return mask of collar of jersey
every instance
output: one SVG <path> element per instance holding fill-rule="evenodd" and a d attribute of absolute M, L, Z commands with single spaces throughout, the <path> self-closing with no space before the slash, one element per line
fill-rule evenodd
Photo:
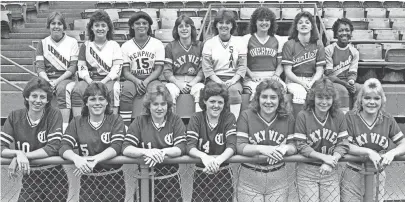
<path fill-rule="evenodd" d="M 328 112 L 324 121 L 323 122 L 318 119 L 313 109 L 312 111 L 313 115 L 318 123 L 322 125 L 323 127 L 325 125 L 327 120 L 328 120 L 329 116 L 329 112 Z"/>
<path fill-rule="evenodd" d="M 227 49 L 233 37 L 232 38 L 232 34 L 230 38 L 228 41 L 227 43 L 226 41 L 226 44 L 222 41 L 220 37 L 218 35 L 218 41 L 219 39 L 220 43 L 224 49 Z"/>
<path fill-rule="evenodd" d="M 29 118 L 28 111 L 27 109 L 26 113 L 26 117 L 29 124 L 31 128 L 36 127 L 42 119 L 44 117 L 45 111 L 42 113 L 41 118 L 34 122 L 30 120 L 32 119 Z"/>
<path fill-rule="evenodd" d="M 260 114 L 259 111 L 257 114 L 260 119 L 268 126 L 269 126 L 277 119 L 278 115 L 277 113 L 276 116 L 269 122 L 264 119 Z"/>
<path fill-rule="evenodd" d="M 263 41 L 258 37 L 256 33 L 254 33 L 254 35 L 260 44 L 261 43 L 263 45 L 267 43 L 270 38 L 270 37 L 268 34 L 265 40 Z"/>
<path fill-rule="evenodd" d="M 163 128 L 165 127 L 166 121 L 166 117 L 163 122 L 163 123 L 159 125 L 153 121 L 152 117 L 151 120 L 152 124 L 157 131 L 159 131 Z"/>
<path fill-rule="evenodd" d="M 148 38 L 144 44 L 142 45 L 144 46 L 140 46 L 136 41 L 134 36 L 133 40 L 134 44 L 141 50 L 147 45 L 150 40 L 151 37 L 149 35 Z"/>
<path fill-rule="evenodd" d="M 379 115 L 377 115 L 375 119 L 371 125 L 367 123 L 367 122 L 361 115 L 359 111 L 358 115 L 362 121 L 367 127 L 369 130 L 372 130 L 375 125 L 376 125 Z M 378 113 L 380 113 L 379 111 Z"/>
<path fill-rule="evenodd" d="M 192 45 L 191 43 L 188 49 L 182 44 L 180 40 L 178 40 L 178 42 L 183 49 L 187 52 L 189 52 L 192 46 Z"/>
<path fill-rule="evenodd" d="M 90 120 L 90 116 L 88 116 L 88 122 L 91 127 L 95 130 L 96 130 L 100 129 L 103 125 L 106 119 L 106 115 L 104 115 L 104 117 L 101 123 L 98 127 L 96 127 L 92 124 Z"/>
<path fill-rule="evenodd" d="M 213 130 L 219 125 L 219 119 L 218 122 L 215 126 L 216 127 L 212 127 L 210 122 L 208 118 L 208 114 L 205 114 L 205 118 L 208 126 L 211 132 Z"/>
<path fill-rule="evenodd" d="M 50 37 L 51 41 L 55 44 L 58 45 L 62 43 L 65 39 L 66 37 L 66 33 L 63 33 L 63 37 L 57 42 L 53 40 L 51 36 Z"/>
<path fill-rule="evenodd" d="M 349 47 L 350 43 L 345 46 L 347 47 L 341 48 L 337 43 L 336 41 L 335 43 L 335 47 L 340 50 L 347 50 Z"/>

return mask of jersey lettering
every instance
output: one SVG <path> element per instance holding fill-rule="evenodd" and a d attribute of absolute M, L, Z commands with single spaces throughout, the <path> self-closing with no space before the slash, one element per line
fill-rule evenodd
<path fill-rule="evenodd" d="M 230 54 L 229 63 L 229 68 L 231 69 L 235 68 L 233 66 L 233 60 L 234 62 L 233 55 L 233 46 L 230 46 L 229 49 Z"/>
<path fill-rule="evenodd" d="M 293 60 L 294 64 L 300 63 L 306 60 L 308 60 L 308 61 L 316 58 L 316 57 L 318 50 L 318 49 L 314 50 L 312 52 L 308 52 L 304 53 L 304 55 L 297 58 L 293 57 L 295 58 Z"/>
<path fill-rule="evenodd" d="M 139 57 L 145 57 L 149 58 L 153 60 L 155 58 L 155 54 L 154 53 L 142 50 L 143 51 L 138 51 L 133 54 L 128 56 L 131 61 Z"/>
<path fill-rule="evenodd" d="M 277 144 L 281 144 L 283 141 L 285 137 L 284 135 L 277 132 L 278 131 L 269 130 L 269 136 L 270 140 L 271 140 L 277 143 Z"/>
<path fill-rule="evenodd" d="M 90 53 L 98 63 L 98 64 L 102 67 L 108 72 L 109 72 L 111 68 L 104 62 L 98 54 L 94 51 L 92 47 L 90 47 Z"/>
<path fill-rule="evenodd" d="M 28 142 L 24 142 L 22 143 L 19 141 L 17 141 L 17 146 L 18 150 L 23 151 L 25 153 L 31 152 L 30 151 L 30 144 Z"/>
<path fill-rule="evenodd" d="M 89 156 L 89 151 L 88 148 L 87 150 L 88 146 L 87 144 L 80 144 L 80 150 L 83 156 Z"/>
<path fill-rule="evenodd" d="M 46 138 L 46 131 L 40 131 L 37 136 L 39 142 L 41 143 L 45 143 L 47 141 Z"/>
<path fill-rule="evenodd" d="M 105 132 L 103 133 L 102 133 L 101 137 L 101 141 L 105 144 L 110 144 L 111 140 L 110 136 L 110 132 Z"/>
<path fill-rule="evenodd" d="M 314 143 L 320 141 L 322 139 L 328 140 L 330 142 L 334 144 L 337 142 L 337 133 L 325 128 L 316 130 L 310 134 L 311 142 Z"/>
<path fill-rule="evenodd" d="M 224 140 L 223 133 L 219 133 L 217 134 L 216 134 L 215 138 L 215 142 L 219 145 L 223 145 L 224 144 Z"/>
<path fill-rule="evenodd" d="M 69 65 L 69 61 L 65 58 L 52 46 L 48 44 L 48 51 L 54 55 L 59 61 L 65 65 L 65 67 L 68 67 Z"/>
<path fill-rule="evenodd" d="M 272 57 L 276 56 L 277 52 L 277 51 L 271 48 L 263 47 L 257 47 L 259 48 L 254 48 L 249 51 L 249 52 L 252 57 L 261 56 L 272 56 Z"/>
<path fill-rule="evenodd" d="M 363 145 L 368 143 L 368 141 L 369 139 L 371 144 L 372 143 L 380 146 L 384 149 L 387 149 L 389 145 L 389 143 L 387 137 L 381 135 L 377 133 L 370 133 L 370 135 L 369 135 L 366 133 L 364 133 L 357 137 L 356 136 L 356 140 L 359 146 L 363 146 Z M 369 137 L 371 138 L 368 138 Z"/>
<path fill-rule="evenodd" d="M 340 60 L 339 65 L 336 66 L 332 69 L 335 71 L 336 71 L 347 66 L 351 64 L 352 60 L 352 56 L 350 55 L 346 61 L 341 61 Z"/>
<path fill-rule="evenodd" d="M 190 55 L 185 55 L 181 56 L 175 61 L 174 62 L 174 66 L 178 68 L 179 68 L 183 65 L 187 63 L 191 63 L 195 65 L 199 65 L 200 59 L 201 58 L 194 55 L 192 55 L 188 54 Z"/>
<path fill-rule="evenodd" d="M 166 134 L 164 139 L 165 143 L 169 145 L 173 145 L 173 133 L 168 133 L 170 134 Z"/>
<path fill-rule="evenodd" d="M 146 148 L 145 146 L 145 144 L 143 141 L 141 144 L 143 148 L 150 149 L 152 149 L 151 142 L 149 142 L 146 144 Z"/>

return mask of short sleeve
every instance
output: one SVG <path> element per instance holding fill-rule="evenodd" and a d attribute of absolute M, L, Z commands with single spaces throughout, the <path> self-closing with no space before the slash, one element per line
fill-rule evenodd
<path fill-rule="evenodd" d="M 350 141 L 348 142 L 353 144 L 354 143 L 355 133 L 354 127 L 355 121 L 354 123 L 352 119 L 351 118 L 351 112 L 349 112 L 345 114 L 345 121 L 347 125 L 348 139 Z"/>
<path fill-rule="evenodd" d="M 140 126 L 142 125 L 142 116 L 137 116 L 134 121 L 131 123 L 125 136 L 124 142 L 122 146 L 122 150 L 126 150 L 124 149 L 129 146 L 139 147 L 139 145 L 141 138 L 141 130 Z"/>
<path fill-rule="evenodd" d="M 300 111 L 302 112 L 298 113 L 297 118 L 295 123 L 294 136 L 294 140 L 306 141 L 307 140 L 306 131 L 306 119 L 304 111 Z"/>
<path fill-rule="evenodd" d="M 235 116 L 231 113 L 228 113 L 227 117 L 226 118 L 225 128 L 224 133 L 225 131 L 226 144 L 226 148 L 231 148 L 236 154 L 236 120 Z"/>
<path fill-rule="evenodd" d="M 333 59 L 332 55 L 333 57 L 334 44 L 329 44 L 331 45 L 328 45 L 325 49 L 326 64 L 326 68 L 324 69 L 331 70 L 333 69 Z"/>
<path fill-rule="evenodd" d="M 243 150 L 246 145 L 247 144 L 249 143 L 248 138 L 249 134 L 248 119 L 248 115 L 246 111 L 243 111 L 239 117 L 237 121 L 237 130 L 236 134 L 237 138 L 236 145 L 237 153 L 239 154 L 243 154 Z"/>
<path fill-rule="evenodd" d="M 196 112 L 191 118 L 187 126 L 186 134 L 187 142 L 187 154 L 193 148 L 197 148 L 198 141 L 200 137 L 200 127 L 201 121 L 198 120 L 198 117 Z"/>
<path fill-rule="evenodd" d="M 46 129 L 48 130 L 47 140 L 47 144 L 43 147 L 43 149 L 48 155 L 49 156 L 54 156 L 58 155 L 59 150 L 61 146 L 62 132 L 62 125 L 63 121 L 61 112 L 58 110 L 52 108 L 48 110 L 51 110 L 47 117 L 48 126 L 50 126 Z"/>
<path fill-rule="evenodd" d="M 83 43 L 80 48 L 79 53 L 78 60 L 81 61 L 86 61 L 86 43 Z"/>
<path fill-rule="evenodd" d="M 157 43 L 156 44 L 156 56 L 155 65 L 163 65 L 165 60 L 165 48 L 163 44 L 163 43 L 156 39 Z"/>
<path fill-rule="evenodd" d="M 209 78 L 211 76 L 215 74 L 213 67 L 212 50 L 212 40 L 214 39 L 209 39 L 209 40 L 205 42 L 202 53 L 202 68 L 205 78 Z"/>
<path fill-rule="evenodd" d="M 282 51 L 282 64 L 285 65 L 293 65 L 293 46 L 295 42 L 294 43 L 293 39 L 288 41 L 284 44 Z"/>
<path fill-rule="evenodd" d="M 316 58 L 316 66 L 322 66 L 326 65 L 325 56 L 325 49 L 321 41 L 318 41 L 317 44 L 317 48 L 318 50 Z"/>
<path fill-rule="evenodd" d="M 394 117 L 390 116 L 389 119 L 390 124 L 389 129 L 390 127 L 389 134 L 389 138 L 396 144 L 405 137 L 403 133 L 399 127 L 399 126 L 395 120 Z"/>
<path fill-rule="evenodd" d="M 79 50 L 79 48 L 78 43 L 76 39 L 73 39 L 71 51 L 70 55 L 71 54 L 70 62 L 71 61 L 73 61 L 78 60 Z"/>
<path fill-rule="evenodd" d="M 172 43 L 170 43 L 166 45 L 165 50 L 165 62 L 169 64 L 173 64 L 173 60 L 172 49 Z"/>
<path fill-rule="evenodd" d="M 7 119 L 4 124 L 0 137 L 0 139 L 1 151 L 2 151 L 7 148 L 8 150 L 13 142 L 15 142 L 14 135 L 14 124 L 13 126 L 14 118 L 14 112 L 10 113 Z"/>
<path fill-rule="evenodd" d="M 289 143 L 293 142 L 294 136 L 295 120 L 293 116 L 294 115 L 289 115 L 288 118 L 287 123 L 288 131 L 287 138 L 286 142 Z"/>
<path fill-rule="evenodd" d="M 124 140 L 125 134 L 125 128 L 124 123 L 120 115 L 114 115 L 114 123 L 112 127 L 111 136 L 111 143 L 110 147 L 114 149 L 116 151 L 117 155 L 121 153 L 122 145 Z"/>
<path fill-rule="evenodd" d="M 174 119 L 174 123 L 173 127 L 174 127 L 173 133 L 174 131 L 173 138 L 174 146 L 178 147 L 181 151 L 181 155 L 185 154 L 186 148 L 186 134 L 185 136 L 186 128 L 183 123 L 182 120 L 176 115 L 173 114 L 171 115 L 175 117 Z"/>
<path fill-rule="evenodd" d="M 121 65 L 123 62 L 123 55 L 120 47 L 118 43 L 114 41 L 113 50 L 113 56 L 112 61 L 113 59 L 113 64 L 117 64 L 117 63 Z"/>
<path fill-rule="evenodd" d="M 80 119 L 80 117 L 75 117 L 69 124 L 65 132 L 62 137 L 61 147 L 59 151 L 59 155 L 62 157 L 63 157 L 63 153 L 67 151 L 67 150 L 71 150 L 76 147 L 77 144 L 78 146 L 78 138 L 76 122 L 77 119 Z"/>
<path fill-rule="evenodd" d="M 341 156 L 345 155 L 348 151 L 349 150 L 348 139 L 347 124 L 345 118 L 345 117 L 342 111 L 339 111 L 336 117 L 339 127 L 337 139 L 337 143 L 335 148 L 333 152 L 339 153 Z"/>
<path fill-rule="evenodd" d="M 123 58 L 123 63 L 124 65 L 129 67 L 130 62 L 131 62 L 128 55 L 129 55 L 127 49 L 128 44 L 126 43 L 133 43 L 130 41 L 128 41 L 121 46 L 121 50 Z"/>

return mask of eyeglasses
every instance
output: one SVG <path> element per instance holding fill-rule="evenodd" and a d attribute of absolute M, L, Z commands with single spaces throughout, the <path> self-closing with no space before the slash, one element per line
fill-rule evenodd
<path fill-rule="evenodd" d="M 143 25 L 148 25 L 149 23 L 145 21 L 141 22 L 135 22 L 134 24 L 138 26 Z"/>

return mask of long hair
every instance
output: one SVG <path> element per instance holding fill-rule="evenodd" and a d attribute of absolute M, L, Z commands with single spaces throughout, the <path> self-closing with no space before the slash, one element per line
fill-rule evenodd
<path fill-rule="evenodd" d="M 346 18 L 340 18 L 336 20 L 333 25 L 332 28 L 334 34 L 334 38 L 338 38 L 337 37 L 339 26 L 341 24 L 349 25 L 350 30 L 352 33 L 354 29 L 353 24 L 351 20 Z"/>
<path fill-rule="evenodd" d="M 203 102 L 206 101 L 212 96 L 221 96 L 224 100 L 224 107 L 221 113 L 222 113 L 225 111 L 229 111 L 229 94 L 227 89 L 225 85 L 219 84 L 212 81 L 208 82 L 207 82 L 205 86 L 200 92 L 200 97 L 199 102 L 200 108 L 204 111 L 208 110 L 207 109 L 206 104 Z"/>
<path fill-rule="evenodd" d="M 316 27 L 316 23 L 314 18 L 312 14 L 307 11 L 302 11 L 304 12 L 301 12 L 296 15 L 290 30 L 289 36 L 288 40 L 292 39 L 299 40 L 298 38 L 298 34 L 297 25 L 299 21 L 302 17 L 307 17 L 311 23 L 311 32 L 310 43 L 316 43 L 319 38 L 319 36 L 318 31 Z"/>
<path fill-rule="evenodd" d="M 315 111 L 315 98 L 317 95 L 330 96 L 332 97 L 333 101 L 331 108 L 330 107 L 329 112 L 333 118 L 334 117 L 335 117 L 339 109 L 339 101 L 337 96 L 337 92 L 331 80 L 325 77 L 324 77 L 316 81 L 315 82 L 307 94 L 306 100 L 304 105 L 304 109 L 308 111 Z"/>
<path fill-rule="evenodd" d="M 89 110 L 87 105 L 88 99 L 91 96 L 100 95 L 104 97 L 107 101 L 108 103 L 105 110 L 104 114 L 108 114 L 106 115 L 112 114 L 112 111 L 111 106 L 112 100 L 108 93 L 108 89 L 106 85 L 102 83 L 98 82 L 93 82 L 86 88 L 84 93 L 83 98 L 84 105 L 82 109 L 81 114 L 83 116 L 89 116 Z"/>
<path fill-rule="evenodd" d="M 139 20 L 141 18 L 146 20 L 147 22 L 148 20 L 149 25 L 147 33 L 148 36 L 151 36 L 152 34 L 152 29 L 151 25 L 153 24 L 153 20 L 152 19 L 147 13 L 142 11 L 138 11 L 133 15 L 131 17 L 128 21 L 129 29 L 129 35 L 131 38 L 135 37 L 135 30 L 132 28 L 135 21 Z"/>
<path fill-rule="evenodd" d="M 63 29 L 66 30 L 67 28 L 67 27 L 66 23 L 65 18 L 62 14 L 63 13 L 57 12 L 53 11 L 55 12 L 50 13 L 47 19 L 47 29 L 50 29 L 50 25 L 53 20 L 58 17 L 59 17 L 60 20 L 63 26 Z"/>
<path fill-rule="evenodd" d="M 195 27 L 194 22 L 191 18 L 185 15 L 182 15 L 176 19 L 175 24 L 173 28 L 172 35 L 175 40 L 180 40 L 180 37 L 178 32 L 178 28 L 182 21 L 183 21 L 187 24 L 191 26 L 191 38 L 192 44 L 197 44 L 196 40 L 197 36 L 197 32 Z"/>
<path fill-rule="evenodd" d="M 90 41 L 94 41 L 95 37 L 95 35 L 92 30 L 93 24 L 98 21 L 103 21 L 107 23 L 109 29 L 106 36 L 107 40 L 112 40 L 113 36 L 113 31 L 114 29 L 112 21 L 107 12 L 106 12 L 102 10 L 96 10 L 90 18 L 89 22 L 87 25 L 87 32 L 89 35 L 89 39 Z"/>
<path fill-rule="evenodd" d="M 257 32 L 257 21 L 260 19 L 265 19 L 270 20 L 271 25 L 268 31 L 268 35 L 272 36 L 276 33 L 277 27 L 276 16 L 273 11 L 266 7 L 260 7 L 256 9 L 251 16 L 250 23 L 250 30 L 251 34 L 253 34 Z"/>
<path fill-rule="evenodd" d="M 29 80 L 22 93 L 24 98 L 24 104 L 27 109 L 29 109 L 29 104 L 26 98 L 30 98 L 29 97 L 32 91 L 34 91 L 38 89 L 40 89 L 46 92 L 47 96 L 47 100 L 48 102 L 45 106 L 46 108 L 50 106 L 51 105 L 51 101 L 53 97 L 53 91 L 51 86 L 49 82 L 48 82 L 44 79 L 40 77 L 35 77 L 30 80 Z"/>
<path fill-rule="evenodd" d="M 371 92 L 373 92 L 380 96 L 381 96 L 381 105 L 377 119 L 377 123 L 380 123 L 382 120 L 383 113 L 381 112 L 385 112 L 385 107 L 387 98 L 386 97 L 385 93 L 379 80 L 375 78 L 371 78 L 367 80 L 364 83 L 357 96 L 357 98 L 354 104 L 353 110 L 355 113 L 359 113 L 363 110 L 362 103 L 362 99 L 365 94 Z"/>
<path fill-rule="evenodd" d="M 145 113 L 150 116 L 151 114 L 150 108 L 150 104 L 155 100 L 157 96 L 162 96 L 163 100 L 167 102 L 167 112 L 166 116 L 172 113 L 173 101 L 172 97 L 169 91 L 166 86 L 162 84 L 158 84 L 158 85 L 152 87 L 152 89 L 149 89 L 144 98 L 144 102 L 143 104 Z"/>
<path fill-rule="evenodd" d="M 217 14 L 217 15 L 214 20 L 213 26 L 214 34 L 216 35 L 220 34 L 219 33 L 216 26 L 221 21 L 230 21 L 232 24 L 232 29 L 230 30 L 230 34 L 232 35 L 237 27 L 237 24 L 235 18 L 234 12 L 230 10 L 222 9 Z"/>
<path fill-rule="evenodd" d="M 255 93 L 252 101 L 250 105 L 250 108 L 254 110 L 255 112 L 259 113 L 260 111 L 260 97 L 262 92 L 268 89 L 275 91 L 278 96 L 279 102 L 279 104 L 276 111 L 278 115 L 283 117 L 288 116 L 288 115 L 291 111 L 292 110 L 287 108 L 287 102 L 285 99 L 286 92 L 282 84 L 276 80 L 272 79 L 266 79 L 259 83 L 260 84 L 256 87 L 256 91 Z"/>

